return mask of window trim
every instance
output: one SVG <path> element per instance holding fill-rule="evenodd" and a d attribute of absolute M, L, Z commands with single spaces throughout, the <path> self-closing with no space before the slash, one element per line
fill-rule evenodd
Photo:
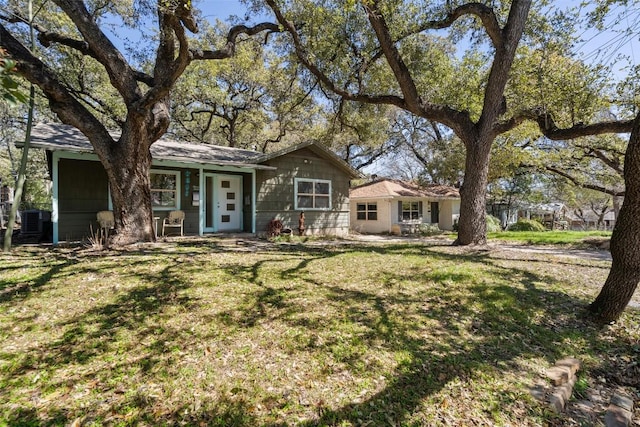
<path fill-rule="evenodd" d="M 424 211 L 423 200 L 418 200 L 404 199 L 398 201 L 398 214 L 399 218 L 397 219 L 401 222 L 404 221 L 408 221 L 423 220 Z M 410 210 L 405 210 L 403 205 L 406 203 L 410 204 Z M 409 218 L 404 220 L 404 213 L 409 211 Z M 418 205 L 415 211 L 411 206 L 413 203 L 417 203 Z M 412 213 L 417 213 L 417 218 L 413 218 Z"/>
<path fill-rule="evenodd" d="M 174 175 L 176 179 L 176 186 L 175 190 L 176 194 L 175 201 L 176 199 L 176 206 L 159 206 L 153 205 L 153 200 L 151 200 L 152 204 L 152 211 L 166 211 L 177 210 L 181 209 L 181 171 L 173 170 L 155 169 L 151 169 L 149 173 L 149 178 L 151 178 L 151 174 Z M 153 189 L 150 181 L 150 192 L 153 192 Z"/>
<path fill-rule="evenodd" d="M 370 201 L 366 202 L 356 202 L 356 221 L 378 221 L 378 211 L 377 207 L 378 207 L 377 201 Z M 365 213 L 365 219 L 359 219 L 357 215 L 361 213 Z M 370 215 L 371 213 L 375 213 L 376 218 L 371 220 Z M 375 205 L 375 210 L 370 210 L 369 207 L 371 205 Z M 359 205 L 364 205 L 364 210 L 358 209 Z"/>
<path fill-rule="evenodd" d="M 303 178 L 294 178 L 294 210 L 325 211 L 330 211 L 332 208 L 332 181 L 323 179 Z M 329 187 L 327 196 L 321 193 L 323 195 L 320 197 L 328 197 L 328 207 L 302 207 L 298 206 L 298 182 L 311 182 L 313 186 L 314 193 L 310 194 L 306 193 L 302 193 L 302 195 L 311 196 L 313 199 L 313 205 L 315 205 L 315 200 L 316 196 L 315 191 L 315 183 L 323 183 L 328 184 Z"/>

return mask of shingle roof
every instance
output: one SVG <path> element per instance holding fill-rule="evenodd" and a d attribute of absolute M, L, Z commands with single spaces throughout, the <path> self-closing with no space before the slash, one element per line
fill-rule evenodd
<path fill-rule="evenodd" d="M 203 144 L 196 144 L 177 141 L 166 138 L 163 138 L 153 143 L 150 150 L 153 158 L 159 160 L 170 160 L 183 162 L 235 166 L 241 166 L 272 169 L 271 167 L 259 165 L 261 159 L 265 155 L 256 151 Z M 31 147 L 54 151 L 58 150 L 82 153 L 93 153 L 93 148 L 84 134 L 74 127 L 61 124 L 38 124 L 32 129 Z M 120 134 L 113 132 L 112 135 L 116 140 Z"/>
<path fill-rule="evenodd" d="M 366 198 L 370 199 L 377 198 L 425 198 L 448 199 L 460 199 L 459 190 L 451 186 L 437 185 L 420 186 L 411 182 L 389 179 L 381 179 L 355 187 L 350 190 L 350 199 L 362 199 Z"/>

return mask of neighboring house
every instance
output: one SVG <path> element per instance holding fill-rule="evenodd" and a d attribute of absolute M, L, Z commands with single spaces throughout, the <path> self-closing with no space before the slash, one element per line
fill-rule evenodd
<path fill-rule="evenodd" d="M 613 230 L 616 222 L 615 212 L 611 210 L 605 213 L 601 217 L 591 210 L 587 208 L 582 211 L 578 210 L 567 212 L 566 218 L 569 223 L 570 230 L 580 231 L 585 230 Z"/>
<path fill-rule="evenodd" d="M 534 219 L 543 224 L 546 228 L 551 230 L 562 229 L 567 229 L 569 225 L 566 217 L 569 209 L 562 203 L 558 202 L 551 202 L 553 203 L 540 204 L 529 206 L 526 211 L 524 211 L 520 217 L 528 219 Z"/>
<path fill-rule="evenodd" d="M 323 146 L 308 142 L 268 155 L 254 151 L 201 144 L 193 144 L 162 139 L 150 146 L 153 159 L 150 177 L 153 208 L 157 228 L 170 210 L 185 211 L 184 234 L 203 235 L 208 233 L 231 232 L 265 233 L 270 219 L 279 218 L 285 227 L 297 229 L 300 213 L 305 211 L 305 227 L 308 234 L 347 235 L 349 227 L 349 182 L 360 174 Z M 91 226 L 96 230 L 96 212 L 112 209 L 106 173 L 85 136 L 74 127 L 56 124 L 39 124 L 33 129 L 31 147 L 46 150 L 53 187 L 52 216 L 54 244 L 61 240 L 79 240 L 89 235 Z"/>
<path fill-rule="evenodd" d="M 371 182 L 352 188 L 350 192 L 351 218 L 351 230 L 363 233 L 379 233 L 392 232 L 395 225 L 409 222 L 414 223 L 437 224 L 441 230 L 452 230 L 459 217 L 460 207 L 460 197 L 458 189 L 448 186 L 438 185 L 422 186 L 409 182 L 390 179 L 378 179 Z"/>
<path fill-rule="evenodd" d="M 501 227 L 505 229 L 511 224 L 515 223 L 521 216 L 528 215 L 524 212 L 527 211 L 519 205 L 511 204 L 504 202 L 493 202 L 487 204 L 487 213 L 499 219 Z"/>

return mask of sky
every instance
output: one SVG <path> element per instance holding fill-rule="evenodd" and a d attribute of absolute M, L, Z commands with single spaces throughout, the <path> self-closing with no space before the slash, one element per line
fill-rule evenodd
<path fill-rule="evenodd" d="M 609 24 L 605 30 L 598 30 L 594 28 L 586 28 L 579 34 L 583 41 L 576 45 L 575 50 L 584 59 L 588 62 L 593 61 L 604 61 L 609 64 L 613 64 L 620 54 L 628 57 L 631 65 L 637 65 L 640 58 L 640 41 L 637 35 L 640 34 L 640 11 L 636 6 L 632 5 L 627 7 L 619 6 L 614 11 L 615 16 L 622 16 L 617 28 L 630 31 L 636 36 L 630 37 L 613 29 L 614 25 L 613 20 L 609 20 Z M 244 18 L 247 8 L 238 0 L 194 0 L 195 7 L 202 11 L 204 18 L 211 21 L 218 19 L 226 22 L 233 15 Z M 556 0 L 555 5 L 562 8 L 567 8 L 577 5 L 577 0 Z M 628 62 L 620 62 L 615 68 L 614 72 L 619 75 L 623 74 L 621 67 L 626 66 Z M 249 24 L 271 18 L 268 16 L 250 17 Z"/>

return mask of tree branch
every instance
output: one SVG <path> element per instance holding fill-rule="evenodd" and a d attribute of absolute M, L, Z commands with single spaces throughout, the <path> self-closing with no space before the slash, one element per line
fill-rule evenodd
<path fill-rule="evenodd" d="M 537 123 L 542 134 L 550 140 L 562 140 L 573 139 L 581 137 L 613 133 L 628 133 L 632 131 L 633 119 L 627 120 L 606 121 L 587 125 L 579 123 L 569 128 L 558 128 L 555 123 L 552 115 L 544 112 L 540 109 L 533 109 L 518 113 L 511 118 L 497 124 L 495 128 L 497 133 L 501 134 L 513 129 L 525 121 L 529 120 Z"/>
<path fill-rule="evenodd" d="M 296 55 L 301 63 L 308 69 L 321 84 L 337 95 L 348 100 L 374 104 L 387 104 L 394 105 L 400 108 L 407 109 L 406 102 L 398 96 L 390 95 L 375 96 L 364 94 L 355 94 L 339 87 L 311 61 L 297 31 L 294 24 L 287 20 L 280 9 L 276 4 L 274 0 L 265 0 L 274 13 L 281 26 L 289 33 L 292 38 Z"/>
<path fill-rule="evenodd" d="M 52 43 L 60 44 L 71 48 L 79 52 L 84 55 L 89 56 L 99 61 L 99 58 L 95 52 L 91 49 L 86 41 L 69 38 L 55 32 L 47 31 L 42 27 L 38 25 L 33 26 L 38 32 L 38 41 L 45 47 L 50 47 Z M 154 82 L 153 77 L 143 72 L 135 70 L 131 70 L 136 80 L 145 84 L 148 86 L 153 86 Z"/>
<path fill-rule="evenodd" d="M 429 21 L 418 27 L 413 33 L 416 33 L 431 29 L 443 29 L 452 26 L 459 18 L 471 15 L 478 17 L 490 38 L 495 49 L 502 49 L 503 43 L 502 31 L 500 27 L 496 16 L 491 8 L 481 3 L 467 3 L 452 10 L 444 19 L 440 20 Z"/>
<path fill-rule="evenodd" d="M 89 49 L 94 52 L 96 59 L 103 65 L 109 76 L 111 83 L 120 94 L 127 105 L 131 104 L 143 96 L 137 84 L 136 74 L 129 65 L 123 56 L 101 30 L 96 22 L 85 7 L 84 2 L 73 0 L 53 0 L 65 13 L 74 23 L 82 35 L 87 44 Z"/>
<path fill-rule="evenodd" d="M 276 24 L 267 22 L 263 22 L 252 27 L 248 27 L 244 25 L 238 25 L 231 28 L 227 36 L 227 40 L 225 45 L 223 48 L 216 50 L 191 50 L 190 52 L 193 60 L 206 60 L 225 59 L 233 56 L 238 37 L 243 34 L 250 36 L 257 34 L 263 31 L 267 31 L 270 33 L 274 33 L 281 32 L 281 28 Z"/>
<path fill-rule="evenodd" d="M 366 12 L 373 29 L 380 44 L 381 49 L 400 87 L 405 101 L 409 108 L 415 111 L 419 108 L 420 102 L 420 97 L 413 78 L 392 38 L 385 19 L 381 12 L 377 7 L 377 2 L 364 2 L 363 7 Z"/>
<path fill-rule="evenodd" d="M 571 182 L 575 185 L 579 187 L 596 191 L 613 196 L 624 196 L 626 191 L 620 191 L 615 189 L 593 184 L 583 182 L 575 177 L 571 175 L 564 170 L 554 167 L 556 166 L 545 165 L 544 168 L 548 171 L 563 177 Z"/>
<path fill-rule="evenodd" d="M 68 90 L 57 78 L 47 65 L 30 53 L 4 26 L 0 24 L 0 45 L 7 50 L 18 63 L 18 73 L 32 83 L 40 88 L 49 101 L 51 109 L 65 123 L 76 127 L 86 135 L 97 135 L 91 141 L 101 159 L 109 159 L 105 154 L 113 140 L 106 129 L 78 100 L 74 98 Z"/>

